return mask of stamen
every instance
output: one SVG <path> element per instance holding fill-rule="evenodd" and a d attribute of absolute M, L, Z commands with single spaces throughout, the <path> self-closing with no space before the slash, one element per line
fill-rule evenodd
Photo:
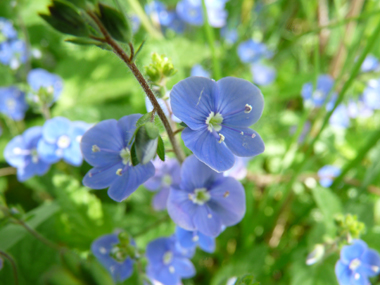
<path fill-rule="evenodd" d="M 239 133 L 242 135 L 244 135 L 244 132 Z"/>
<path fill-rule="evenodd" d="M 251 137 L 254 138 L 256 137 L 256 134 L 253 133 Z"/>
<path fill-rule="evenodd" d="M 222 143 L 225 139 L 225 136 L 223 134 L 219 133 L 220 138 L 218 142 L 218 143 Z"/>
<path fill-rule="evenodd" d="M 256 136 L 256 135 L 254 132 L 253 134 L 245 133 L 239 130 L 225 125 L 220 125 L 224 128 L 226 128 L 232 130 L 232 131 L 240 133 L 242 135 L 248 136 L 252 138 L 255 138 Z"/>
<path fill-rule="evenodd" d="M 92 152 L 100 152 L 100 148 L 96 145 L 93 145 L 92 148 Z"/>
<path fill-rule="evenodd" d="M 211 219 L 212 218 L 212 214 L 208 214 L 207 217 Z"/>
<path fill-rule="evenodd" d="M 228 191 L 226 191 L 223 195 L 224 198 L 227 198 L 229 196 L 230 192 Z"/>
<path fill-rule="evenodd" d="M 198 235 L 194 235 L 192 239 L 193 242 L 197 242 L 199 240 L 199 236 Z"/>
<path fill-rule="evenodd" d="M 174 274 L 175 270 L 176 269 L 172 266 L 169 267 L 169 272 L 173 274 Z"/>
<path fill-rule="evenodd" d="M 122 170 L 120 167 L 118 170 L 117 168 L 116 174 L 120 176 L 122 176 Z"/>
<path fill-rule="evenodd" d="M 104 247 L 100 247 L 99 249 L 100 253 L 105 254 L 107 253 L 107 251 Z"/>
<path fill-rule="evenodd" d="M 247 105 L 246 103 L 244 112 L 246 113 L 250 113 L 252 110 L 252 106 L 248 104 Z"/>

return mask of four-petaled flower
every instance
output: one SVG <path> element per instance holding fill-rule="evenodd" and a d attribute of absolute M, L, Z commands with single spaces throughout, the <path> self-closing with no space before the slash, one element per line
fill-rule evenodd
<path fill-rule="evenodd" d="M 180 246 L 186 249 L 194 249 L 198 246 L 203 250 L 210 253 L 214 252 L 215 248 L 215 238 L 208 236 L 205 235 L 200 232 L 196 231 L 189 231 L 177 226 L 175 234 L 178 242 Z"/>
<path fill-rule="evenodd" d="M 81 149 L 85 160 L 94 167 L 86 175 L 83 180 L 83 184 L 93 189 L 103 189 L 109 187 L 108 194 L 113 200 L 120 202 L 125 199 L 142 184 L 155 174 L 155 169 L 151 161 L 144 165 L 140 164 L 136 166 L 132 166 L 130 149 L 131 145 L 128 144 L 136 128 L 136 122 L 143 115 L 139 114 L 122 117 L 119 121 L 112 119 L 103 121 L 88 130 L 83 136 L 81 140 Z"/>
<path fill-rule="evenodd" d="M 22 182 L 30 178 L 35 175 L 41 176 L 47 172 L 50 168 L 50 164 L 42 159 L 37 150 L 37 146 L 38 142 L 41 138 L 42 134 L 42 127 L 32 127 L 27 130 L 21 135 L 17 136 L 10 141 L 6 147 L 4 151 L 4 156 L 7 162 L 12 166 L 17 168 L 17 176 L 18 180 Z"/>
<path fill-rule="evenodd" d="M 159 238 L 149 243 L 146 250 L 146 255 L 149 263 L 147 267 L 147 274 L 153 281 L 155 280 L 166 285 L 179 285 L 182 278 L 189 278 L 195 275 L 195 269 L 190 260 L 179 251 L 176 245 L 176 241 L 174 237 L 170 237 L 168 238 Z"/>
<path fill-rule="evenodd" d="M 304 84 L 302 88 L 301 94 L 303 98 L 308 104 L 312 104 L 317 107 L 321 107 L 324 103 L 330 92 L 331 91 L 334 84 L 334 79 L 329 75 L 325 74 L 318 76 L 316 87 L 314 90 L 313 86 L 314 85 L 310 82 Z M 333 95 L 330 97 L 332 98 L 335 96 Z"/>
<path fill-rule="evenodd" d="M 344 246 L 341 251 L 340 256 L 340 260 L 336 263 L 335 270 L 336 275 L 340 285 L 369 285 L 370 283 L 368 278 L 378 275 L 380 272 L 380 256 L 375 250 L 369 249 L 367 245 L 364 241 L 360 240 L 354 240 L 352 244 L 348 246 Z"/>
<path fill-rule="evenodd" d="M 199 159 L 213 169 L 220 172 L 230 169 L 234 164 L 235 156 L 248 157 L 258 155 L 264 151 L 264 144 L 258 133 L 248 128 L 260 118 L 263 110 L 264 102 L 261 92 L 255 85 L 245 80 L 232 77 L 224 78 L 216 82 L 210 79 L 199 77 L 191 77 L 176 83 L 171 92 L 171 103 L 174 114 L 188 126 L 182 133 L 182 138 L 185 144 L 195 155 Z"/>
<path fill-rule="evenodd" d="M 153 200 L 153 206 L 155 210 L 164 210 L 166 207 L 167 201 L 169 194 L 171 185 L 179 185 L 180 181 L 180 166 L 177 160 L 168 158 L 163 162 L 157 156 L 153 163 L 155 167 L 155 175 L 144 183 L 144 186 L 148 189 L 152 191 L 158 191 Z"/>
<path fill-rule="evenodd" d="M 110 272 L 115 282 L 122 282 L 131 276 L 133 272 L 133 261 L 130 257 L 126 257 L 123 261 L 119 261 L 112 257 L 112 253 L 115 245 L 119 244 L 119 239 L 117 234 L 108 234 L 100 237 L 93 242 L 91 246 L 91 251 L 102 265 Z"/>
<path fill-rule="evenodd" d="M 16 87 L 12 86 L 10 87 L 0 88 L 0 112 L 6 115 L 15 121 L 19 121 L 23 119 L 25 115 L 25 113 L 28 108 L 25 98 L 25 94 Z"/>
<path fill-rule="evenodd" d="M 83 135 L 90 126 L 90 125 L 83 122 L 73 122 L 63 117 L 56 117 L 47 121 L 46 122 L 43 127 L 43 136 L 38 145 L 38 152 L 44 160 L 50 163 L 54 163 L 62 159 L 68 163 L 75 166 L 80 166 L 83 159 L 79 144 Z"/>
<path fill-rule="evenodd" d="M 167 206 L 169 215 L 177 225 L 187 230 L 194 231 L 196 230 L 208 236 L 215 237 L 221 233 L 223 226 L 231 226 L 237 224 L 243 217 L 246 209 L 245 202 L 245 194 L 244 189 L 240 182 L 230 177 L 224 177 L 222 173 L 217 173 L 211 169 L 192 155 L 185 160 L 182 166 L 181 173 L 181 183 L 179 187 L 171 187 Z"/>
<path fill-rule="evenodd" d="M 264 44 L 251 39 L 246 41 L 239 44 L 238 49 L 238 55 L 240 59 L 243 63 L 253 63 L 258 61 L 261 59 L 265 58 L 269 58 L 273 56 L 273 53 L 266 48 L 268 47 Z"/>

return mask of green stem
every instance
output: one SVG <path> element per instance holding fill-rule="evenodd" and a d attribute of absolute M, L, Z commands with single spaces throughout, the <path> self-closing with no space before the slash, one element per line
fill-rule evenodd
<path fill-rule="evenodd" d="M 18 277 L 18 273 L 16 264 L 14 260 L 11 256 L 4 252 L 0 250 L 0 256 L 4 257 L 6 259 L 11 263 L 14 279 L 14 284 L 17 285 L 19 284 Z"/>
<path fill-rule="evenodd" d="M 142 24 L 150 35 L 154 38 L 157 39 L 162 39 L 163 37 L 162 33 L 152 26 L 148 18 L 145 13 L 140 4 L 137 0 L 127 0 L 129 4 L 137 15 L 141 21 Z"/>
<path fill-rule="evenodd" d="M 357 152 L 358 154 L 355 159 L 351 160 L 342 170 L 341 174 L 336 178 L 331 187 L 335 188 L 341 183 L 344 178 L 344 177 L 348 172 L 350 170 L 354 167 L 360 164 L 360 163 L 372 147 L 376 145 L 376 144 L 380 139 L 380 130 L 378 130 L 373 133 L 368 140 L 366 144 L 361 147 Z"/>
<path fill-rule="evenodd" d="M 215 41 L 213 28 L 210 26 L 208 18 L 207 9 L 205 2 L 205 0 L 202 0 L 203 13 L 204 17 L 204 25 L 207 39 L 211 50 L 213 66 L 212 65 L 213 73 L 213 77 L 215 80 L 219 80 L 222 76 L 221 75 L 221 70 L 220 63 L 217 56 L 215 45 Z"/>

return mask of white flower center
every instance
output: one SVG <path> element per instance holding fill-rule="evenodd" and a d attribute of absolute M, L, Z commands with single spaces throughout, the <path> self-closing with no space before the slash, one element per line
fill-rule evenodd
<path fill-rule="evenodd" d="M 189 198 L 194 204 L 203 205 L 210 200 L 211 196 L 207 190 L 206 188 L 198 188 L 196 189 L 195 189 L 193 194 L 189 194 Z"/>
<path fill-rule="evenodd" d="M 163 263 L 166 265 L 170 264 L 173 258 L 173 253 L 170 251 L 168 251 L 164 254 L 163 259 Z"/>
<path fill-rule="evenodd" d="M 71 141 L 69 137 L 66 135 L 61 135 L 63 136 L 59 137 L 57 144 L 59 148 L 64 149 L 70 146 Z"/>
<path fill-rule="evenodd" d="M 171 185 L 172 181 L 172 177 L 171 176 L 167 174 L 168 175 L 164 175 L 162 179 L 163 183 L 166 185 Z"/>
<path fill-rule="evenodd" d="M 6 102 L 7 107 L 11 110 L 15 110 L 14 109 L 16 105 L 16 103 L 14 99 L 8 99 Z"/>
<path fill-rule="evenodd" d="M 322 99 L 326 96 L 325 95 L 322 91 L 318 90 L 317 90 L 313 92 L 313 98 L 316 99 Z"/>
<path fill-rule="evenodd" d="M 36 149 L 32 149 L 31 151 L 32 161 L 34 164 L 38 163 L 39 159 L 38 154 Z"/>
<path fill-rule="evenodd" d="M 208 126 L 208 129 L 211 133 L 214 129 L 217 132 L 221 130 L 222 128 L 221 123 L 223 122 L 223 118 L 221 114 L 219 113 L 217 113 L 211 112 L 205 121 Z"/>
<path fill-rule="evenodd" d="M 355 259 L 351 261 L 349 265 L 349 269 L 353 271 L 354 271 L 361 265 L 361 261 L 359 259 Z"/>
<path fill-rule="evenodd" d="M 125 165 L 129 163 L 130 163 L 131 159 L 130 150 L 126 147 L 122 149 L 119 154 L 122 159 L 123 164 Z"/>

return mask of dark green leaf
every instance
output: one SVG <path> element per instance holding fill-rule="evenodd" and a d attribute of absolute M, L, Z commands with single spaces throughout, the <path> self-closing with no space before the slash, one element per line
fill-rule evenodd
<path fill-rule="evenodd" d="M 253 275 L 249 274 L 243 276 L 238 278 L 238 279 L 235 283 L 235 285 L 259 285 L 259 283 L 255 281 L 255 279 Z"/>
<path fill-rule="evenodd" d="M 149 122 L 143 126 L 139 128 L 136 134 L 136 138 L 134 143 L 135 145 L 137 158 L 142 164 L 146 164 L 152 159 L 153 159 L 156 153 L 157 149 L 158 141 L 157 136 L 158 138 L 158 131 L 153 123 Z M 155 134 L 157 134 L 156 138 L 153 138 Z"/>
<path fill-rule="evenodd" d="M 160 135 L 158 138 L 157 154 L 162 161 L 165 161 L 165 148 L 164 143 Z"/>
<path fill-rule="evenodd" d="M 94 45 L 98 46 L 100 44 L 99 41 L 94 40 L 87 38 L 70 38 L 72 39 L 67 39 L 64 41 L 71 43 L 79 45 Z"/>
<path fill-rule="evenodd" d="M 155 124 L 151 122 L 147 122 L 144 127 L 145 127 L 146 131 L 147 134 L 150 139 L 156 139 L 159 135 L 159 130 L 155 125 Z"/>
<path fill-rule="evenodd" d="M 180 125 L 184 127 L 189 127 L 183 122 L 181 122 Z"/>
<path fill-rule="evenodd" d="M 122 13 L 111 7 L 104 4 L 100 3 L 98 4 L 100 15 L 100 19 L 107 30 L 111 35 L 115 39 L 119 41 L 127 43 L 131 42 L 132 34 L 132 30 L 131 26 L 129 22 Z"/>
<path fill-rule="evenodd" d="M 131 147 L 131 157 L 132 165 L 135 166 L 139 164 L 139 159 L 137 158 L 136 151 L 136 147 L 134 142 Z"/>

